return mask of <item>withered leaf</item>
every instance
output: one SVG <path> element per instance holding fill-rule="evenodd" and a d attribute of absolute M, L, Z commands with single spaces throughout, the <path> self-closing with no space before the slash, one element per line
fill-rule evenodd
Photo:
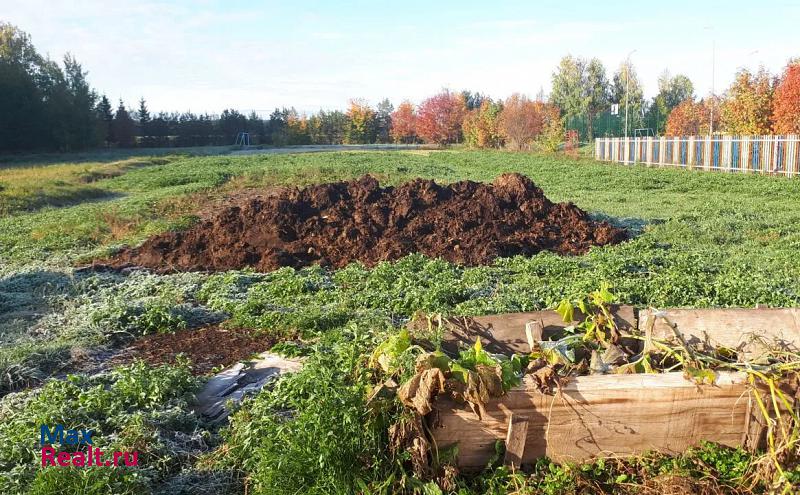
<path fill-rule="evenodd" d="M 627 362 L 627 356 L 624 350 L 619 346 L 614 344 L 610 344 L 606 349 L 602 355 L 602 360 L 606 365 L 610 365 L 617 366 L 623 364 Z"/>
<path fill-rule="evenodd" d="M 532 375 L 536 383 L 538 389 L 543 393 L 549 394 L 553 392 L 553 390 L 558 388 L 560 384 L 557 367 L 551 366 L 544 366 L 533 372 Z"/>
<path fill-rule="evenodd" d="M 428 455 L 430 448 L 430 444 L 426 437 L 422 424 L 422 417 L 415 414 L 413 418 L 403 418 L 389 428 L 389 443 L 390 451 L 394 457 L 402 452 L 407 451 L 410 455 L 414 474 L 418 477 L 424 479 L 430 476 L 430 468 Z"/>
<path fill-rule="evenodd" d="M 397 393 L 398 397 L 403 404 L 413 409 L 419 414 L 423 416 L 428 414 L 432 409 L 432 402 L 436 395 L 444 391 L 445 385 L 445 379 L 441 370 L 437 368 L 432 368 L 420 372 L 415 375 L 407 382 L 401 386 Z"/>
<path fill-rule="evenodd" d="M 484 388 L 489 396 L 499 396 L 503 394 L 502 381 L 502 374 L 500 366 L 477 365 L 477 372 Z"/>
<path fill-rule="evenodd" d="M 473 411 L 477 414 L 480 420 L 485 414 L 485 405 L 489 400 L 489 394 L 478 373 L 474 371 L 469 371 L 467 385 L 464 394 L 464 400 L 468 402 Z"/>

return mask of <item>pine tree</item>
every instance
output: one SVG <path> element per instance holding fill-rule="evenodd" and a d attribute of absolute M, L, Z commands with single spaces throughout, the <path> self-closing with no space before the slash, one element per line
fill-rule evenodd
<path fill-rule="evenodd" d="M 85 149 L 95 146 L 98 142 L 96 130 L 97 126 L 97 115 L 95 111 L 97 98 L 95 91 L 91 88 L 86 78 L 87 74 L 82 67 L 72 55 L 68 54 L 64 57 L 64 78 L 67 90 L 69 138 L 68 149 Z"/>
<path fill-rule="evenodd" d="M 0 21 L 0 151 L 16 151 L 32 149 L 43 144 L 49 147 L 51 142 L 41 143 L 37 142 L 49 132 L 49 123 L 46 118 L 46 106 L 43 101 L 43 85 L 36 75 L 43 74 L 44 59 L 36 52 L 29 35 L 12 25 Z"/>
<path fill-rule="evenodd" d="M 120 100 L 112 125 L 112 130 L 115 141 L 119 147 L 131 147 L 134 145 L 135 129 L 135 123 L 126 108 L 122 100 Z"/>
<path fill-rule="evenodd" d="M 112 129 L 113 117 L 111 104 L 106 95 L 102 95 L 97 105 L 96 110 L 98 125 L 98 140 L 107 146 L 114 141 Z"/>
<path fill-rule="evenodd" d="M 377 104 L 375 117 L 376 125 L 376 139 L 378 143 L 389 143 L 391 139 L 390 133 L 392 122 L 392 115 L 394 108 L 388 98 L 386 98 Z"/>
<path fill-rule="evenodd" d="M 150 127 L 151 120 L 149 111 L 147 107 L 145 99 L 142 97 L 139 101 L 139 108 L 137 114 L 139 130 L 139 134 L 142 138 L 142 142 L 147 143 L 148 141 L 147 136 L 151 135 L 150 134 Z"/>

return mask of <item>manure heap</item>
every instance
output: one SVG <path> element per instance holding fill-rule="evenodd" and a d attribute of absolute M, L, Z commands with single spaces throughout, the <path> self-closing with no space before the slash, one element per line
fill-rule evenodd
<path fill-rule="evenodd" d="M 357 180 L 283 189 L 277 195 L 252 197 L 223 207 L 214 215 L 187 230 L 153 236 L 138 247 L 124 249 L 105 263 L 115 267 L 140 266 L 161 272 L 176 271 L 220 271 L 250 267 L 260 271 L 270 271 L 284 266 L 299 267 L 315 264 L 338 268 L 357 260 L 368 266 L 416 252 L 468 266 L 486 264 L 498 257 L 535 254 L 545 250 L 563 254 L 584 254 L 590 247 L 618 243 L 626 238 L 625 231 L 607 223 L 590 219 L 587 213 L 571 203 L 552 203 L 528 177 L 514 173 L 500 175 L 490 184 L 465 181 L 440 186 L 431 180 L 416 179 L 396 187 L 380 187 L 376 179 L 368 175 Z"/>

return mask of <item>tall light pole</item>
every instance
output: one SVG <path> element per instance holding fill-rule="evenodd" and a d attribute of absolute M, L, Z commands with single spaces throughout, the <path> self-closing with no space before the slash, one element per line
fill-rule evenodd
<path fill-rule="evenodd" d="M 710 112 L 709 132 L 709 136 L 713 136 L 713 123 L 715 100 L 715 39 L 713 35 L 714 30 L 712 26 L 707 26 L 703 29 L 712 31 L 712 62 L 711 66 L 712 70 L 711 93 Z"/>
<path fill-rule="evenodd" d="M 629 137 L 628 136 L 628 102 L 629 84 L 630 62 L 630 56 L 638 50 L 634 49 L 627 55 L 626 60 L 626 79 L 625 102 L 625 121 L 624 130 L 625 138 Z"/>
<path fill-rule="evenodd" d="M 715 101 L 715 40 L 712 40 L 712 77 L 711 98 L 710 121 L 709 127 L 710 131 L 710 136 L 714 137 L 713 136 L 714 131 L 713 128 L 713 121 Z"/>

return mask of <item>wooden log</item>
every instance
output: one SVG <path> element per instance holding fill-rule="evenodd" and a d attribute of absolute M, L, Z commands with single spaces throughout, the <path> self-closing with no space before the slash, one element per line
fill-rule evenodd
<path fill-rule="evenodd" d="M 480 337 L 484 349 L 490 352 L 510 355 L 514 353 L 523 354 L 530 352 L 530 347 L 526 334 L 526 324 L 530 322 L 542 322 L 544 339 L 562 330 L 566 326 L 579 323 L 584 317 L 576 311 L 574 322 L 565 323 L 559 314 L 552 310 L 542 311 L 469 317 L 454 317 L 444 320 L 445 330 L 442 339 L 442 347 L 446 352 L 455 353 L 460 349 L 474 345 L 476 338 Z M 636 328 L 635 312 L 633 306 L 613 306 L 612 310 L 621 333 L 628 333 Z"/>
<path fill-rule="evenodd" d="M 748 359 L 756 357 L 768 349 L 782 348 L 791 352 L 800 352 L 800 308 L 731 308 L 729 309 L 669 309 L 657 312 L 667 318 L 657 317 L 652 310 L 641 310 L 639 316 L 640 330 L 647 328 L 649 319 L 654 318 L 653 337 L 657 339 L 670 340 L 674 338 L 674 333 L 668 322 L 674 323 L 689 345 L 700 346 L 707 344 L 715 347 L 722 346 L 738 350 Z"/>
<path fill-rule="evenodd" d="M 483 468 L 493 454 L 495 441 L 505 439 L 511 417 L 520 415 L 527 417 L 527 435 L 520 463 L 533 463 L 538 457 L 547 456 L 558 462 L 586 460 L 598 456 L 616 456 L 639 455 L 652 450 L 675 454 L 706 440 L 730 446 L 742 445 L 749 435 L 756 438 L 747 442 L 751 448 L 761 441 L 758 435 L 762 429 L 752 422 L 752 408 L 749 404 L 747 378 L 743 373 L 719 372 L 715 385 L 699 385 L 684 378 L 683 373 L 623 375 L 601 375 L 578 377 L 567 383 L 557 395 L 546 395 L 540 392 L 530 376 L 525 377 L 521 386 L 512 389 L 503 397 L 489 401 L 483 420 L 479 420 L 469 408 L 449 400 L 438 400 L 436 406 L 438 413 L 431 431 L 436 444 L 441 448 L 458 443 L 458 465 L 466 470 Z"/>
<path fill-rule="evenodd" d="M 528 418 L 519 414 L 511 413 L 509 417 L 508 426 L 505 442 L 506 450 L 504 460 L 504 464 L 517 468 L 521 467 L 527 437 L 528 425 Z"/>

